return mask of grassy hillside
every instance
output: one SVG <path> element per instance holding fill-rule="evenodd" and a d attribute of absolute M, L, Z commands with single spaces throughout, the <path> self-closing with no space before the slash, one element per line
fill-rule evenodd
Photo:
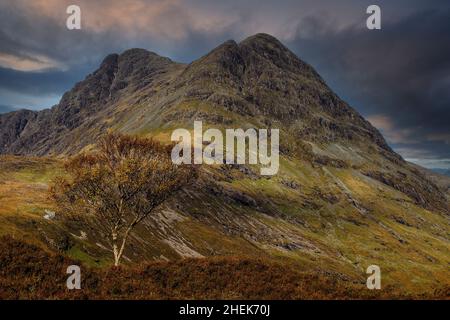
<path fill-rule="evenodd" d="M 279 175 L 268 178 L 252 174 L 252 169 L 226 166 L 205 169 L 196 188 L 181 192 L 135 232 L 126 251 L 124 262 L 130 266 L 153 261 L 183 261 L 181 258 L 223 256 L 244 256 L 248 259 L 263 259 L 277 262 L 309 274 L 329 274 L 332 279 L 346 279 L 351 282 L 364 283 L 366 277 L 365 270 L 371 263 L 381 266 L 383 288 L 396 291 L 398 295 L 421 294 L 431 295 L 435 290 L 450 284 L 448 266 L 450 262 L 449 229 L 448 217 L 419 207 L 406 195 L 350 168 L 344 169 L 324 166 L 318 170 L 305 161 L 283 158 Z M 47 187 L 53 177 L 63 173 L 62 160 L 47 158 L 35 158 L 3 156 L 0 162 L 0 232 L 78 260 L 88 266 L 104 268 L 111 264 L 111 254 L 104 239 L 94 230 L 63 219 L 58 215 L 52 220 L 43 219 L 46 210 L 55 210 L 47 195 Z"/>

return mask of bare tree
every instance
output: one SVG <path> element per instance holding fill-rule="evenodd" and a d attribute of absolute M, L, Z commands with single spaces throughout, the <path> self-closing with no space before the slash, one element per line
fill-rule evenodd
<path fill-rule="evenodd" d="M 103 138 L 98 145 L 98 151 L 88 154 L 81 154 L 68 161 L 66 167 L 70 177 L 58 177 L 50 189 L 51 196 L 54 200 L 62 213 L 80 217 L 88 218 L 93 225 L 107 235 L 114 255 L 114 265 L 118 266 L 128 238 L 133 228 L 146 218 L 162 203 L 182 187 L 195 178 L 196 170 L 191 166 L 173 164 L 170 156 L 171 146 L 163 145 L 154 140 L 141 138 L 114 133 L 110 133 Z"/>

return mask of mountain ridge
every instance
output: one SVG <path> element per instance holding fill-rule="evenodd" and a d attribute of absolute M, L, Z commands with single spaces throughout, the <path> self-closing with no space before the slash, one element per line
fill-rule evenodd
<path fill-rule="evenodd" d="M 40 111 L 35 119 L 45 123 L 47 117 L 55 118 L 56 123 L 70 130 L 78 127 L 83 119 L 99 111 L 99 104 L 113 104 L 119 92 L 131 85 L 133 90 L 139 90 L 151 85 L 153 80 L 157 80 L 159 75 L 169 72 L 172 67 L 185 68 L 176 81 L 178 86 L 185 85 L 189 81 L 203 80 L 206 73 L 208 80 L 217 81 L 213 77 L 221 78 L 219 84 L 235 85 L 235 80 L 228 82 L 224 75 L 238 72 L 226 68 L 240 68 L 244 82 L 250 82 L 261 76 L 266 70 L 257 68 L 258 63 L 270 61 L 277 67 L 283 69 L 295 68 L 293 72 L 304 73 L 325 87 L 326 85 L 320 76 L 308 65 L 299 59 L 275 38 L 264 34 L 258 34 L 244 40 L 238 44 L 232 40 L 227 41 L 199 59 L 187 65 L 179 64 L 144 49 L 129 49 L 120 54 L 113 54 L 106 56 L 99 68 L 64 94 L 59 103 L 51 109 L 51 113 L 47 110 Z M 295 106 L 290 105 L 288 110 L 282 110 L 283 105 L 269 105 L 270 101 L 255 101 L 251 107 L 248 100 L 257 99 L 263 100 L 267 97 L 255 97 L 252 93 L 241 95 L 237 101 L 228 101 L 225 96 L 208 92 L 208 98 L 214 102 L 244 108 L 233 111 L 252 115 L 256 112 L 261 112 L 266 115 L 275 115 L 279 118 L 287 120 L 289 114 L 306 112 L 308 107 L 297 101 Z M 375 136 L 381 146 L 386 150 L 391 151 L 379 132 L 331 92 L 319 97 L 323 103 L 328 105 L 332 109 L 339 109 L 334 105 L 339 104 L 340 109 L 334 113 L 344 112 L 357 119 L 370 134 Z M 51 150 L 51 145 L 43 150 L 33 150 L 34 138 L 29 146 L 24 148 L 27 142 L 9 145 L 0 140 L 0 153 L 46 154 Z M 262 79 L 262 86 L 273 87 L 278 91 L 283 84 L 269 81 L 271 79 Z M 187 96 L 202 95 L 202 88 L 197 88 L 188 88 Z M 253 68 L 250 75 L 245 79 L 244 68 Z M 203 65 L 213 65 L 219 70 L 205 70 Z M 32 135 L 40 135 L 36 130 L 32 131 Z M 27 136 L 27 128 L 23 128 L 25 137 Z M 328 119 L 319 119 L 318 121 L 326 122 Z M 257 110 L 253 105 L 257 105 L 261 110 Z M 265 72 L 271 74 L 274 69 Z M 45 135 L 37 139 L 44 139 Z M 278 101 L 283 98 L 277 97 Z M 250 83 L 249 87 L 255 84 Z"/>
<path fill-rule="evenodd" d="M 23 110 L 0 116 L 0 154 L 35 155 L 71 155 L 90 148 L 106 130 L 116 130 L 132 134 L 149 134 L 153 132 L 167 140 L 173 127 L 192 127 L 193 120 L 204 120 L 207 126 L 226 127 L 263 127 L 281 128 L 281 153 L 287 156 L 299 156 L 320 165 L 348 166 L 358 168 L 364 174 L 407 193 L 424 206 L 446 208 L 446 197 L 433 182 L 417 171 L 411 170 L 403 159 L 390 148 L 379 131 L 334 93 L 320 76 L 311 66 L 304 62 L 275 38 L 266 34 L 257 34 L 237 43 L 232 40 L 226 41 L 190 64 L 181 64 L 144 49 L 129 49 L 120 54 L 110 54 L 104 58 L 99 68 L 66 92 L 56 106 L 37 112 Z M 403 168 L 393 173 L 388 163 Z M 409 184 L 401 178 L 405 175 L 410 175 L 412 180 Z M 335 144 L 339 150 L 328 150 Z"/>

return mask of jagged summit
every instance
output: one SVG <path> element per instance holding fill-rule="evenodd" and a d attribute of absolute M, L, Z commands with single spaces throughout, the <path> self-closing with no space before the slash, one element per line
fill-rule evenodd
<path fill-rule="evenodd" d="M 108 68 L 112 66 L 117 66 L 117 61 L 119 56 L 117 53 L 113 53 L 106 56 L 101 63 L 99 69 L 106 68 Z"/>
<path fill-rule="evenodd" d="M 321 78 L 310 65 L 300 59 L 277 39 L 269 34 L 261 33 L 251 36 L 239 43 L 239 46 L 245 55 L 249 56 L 249 59 L 255 59 L 251 62 L 258 63 L 272 63 L 282 69 L 303 73 L 305 76 L 313 78 L 318 81 L 324 82 Z M 259 56 L 258 58 L 254 57 L 255 54 Z"/>
<path fill-rule="evenodd" d="M 324 83 L 320 76 L 316 73 L 312 67 L 300 59 L 277 39 L 271 35 L 260 33 L 249 37 L 239 43 L 233 40 L 227 40 L 196 61 L 192 62 L 192 66 L 196 66 L 202 64 L 216 64 L 225 71 L 230 71 L 236 76 L 242 76 L 243 69 L 259 69 L 255 72 L 262 72 L 262 69 L 277 68 L 285 72 L 289 72 L 300 73 L 304 76 L 315 80 Z"/>
<path fill-rule="evenodd" d="M 260 33 L 249 37 L 240 42 L 239 45 L 240 49 L 246 54 L 256 53 L 266 59 L 270 60 L 274 63 L 286 68 L 292 67 L 297 64 L 304 63 L 292 52 L 277 39 L 271 35 L 263 33 Z"/>
<path fill-rule="evenodd" d="M 275 44 L 275 45 L 284 47 L 284 45 L 275 37 L 269 34 L 265 33 L 259 33 L 252 35 L 244 39 L 241 43 L 250 42 L 259 42 L 270 43 Z"/>

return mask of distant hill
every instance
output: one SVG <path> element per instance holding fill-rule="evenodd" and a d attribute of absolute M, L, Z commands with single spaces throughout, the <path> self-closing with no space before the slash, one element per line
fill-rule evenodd
<path fill-rule="evenodd" d="M 14 111 L 16 111 L 18 110 L 14 108 L 9 106 L 0 105 L 0 114 L 6 113 Z"/>
<path fill-rule="evenodd" d="M 450 169 L 446 169 L 434 168 L 435 169 L 430 169 L 433 171 L 440 174 L 445 175 L 450 177 Z"/>

